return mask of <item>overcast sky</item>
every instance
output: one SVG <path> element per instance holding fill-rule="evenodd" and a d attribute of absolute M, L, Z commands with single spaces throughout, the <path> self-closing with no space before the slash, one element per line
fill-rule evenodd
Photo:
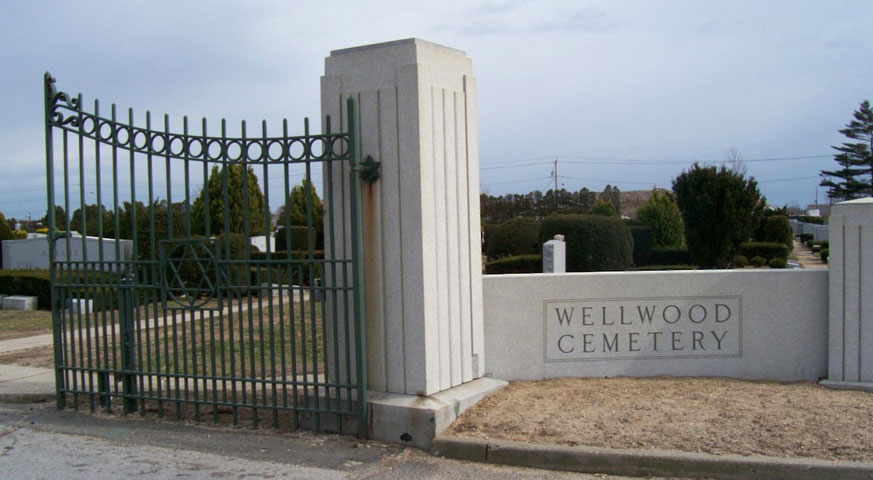
<path fill-rule="evenodd" d="M 42 75 L 47 69 L 57 78 L 60 90 L 84 94 L 86 105 L 96 97 L 106 104 L 180 117 L 277 122 L 286 117 L 295 126 L 304 116 L 319 117 L 319 78 L 330 50 L 417 36 L 464 51 L 471 57 L 478 82 L 482 189 L 492 195 L 548 188 L 555 156 L 559 161 L 559 184 L 572 191 L 585 187 L 600 192 L 608 182 L 625 190 L 669 187 L 672 179 L 694 161 L 719 163 L 733 147 L 741 154 L 771 204 L 813 203 L 820 170 L 834 168 L 831 146 L 842 142 L 839 132 L 862 100 L 873 98 L 873 1 L 560 1 L 512 0 L 449 2 L 375 1 L 313 2 L 291 1 L 158 1 L 56 2 L 0 0 L 0 172 L 0 211 L 12 217 L 41 217 L 45 212 L 45 168 Z"/>

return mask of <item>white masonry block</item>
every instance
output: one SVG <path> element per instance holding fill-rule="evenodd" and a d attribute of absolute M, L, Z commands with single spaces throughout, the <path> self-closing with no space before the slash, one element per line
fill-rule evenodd
<path fill-rule="evenodd" d="M 543 246 L 543 273 L 566 273 L 566 243 L 561 239 L 554 239 L 546 242 Z"/>
<path fill-rule="evenodd" d="M 334 51 L 326 60 L 321 86 L 322 116 L 330 115 L 333 129 L 346 129 L 346 98 L 353 97 L 358 105 L 360 157 L 371 156 L 381 164 L 381 178 L 373 184 L 363 184 L 362 197 L 368 386 L 370 390 L 413 395 L 430 395 L 478 378 L 484 373 L 479 195 L 479 173 L 476 88 L 471 61 L 463 52 L 415 38 Z M 333 197 L 325 200 L 335 205 L 333 249 L 346 259 L 350 248 L 348 211 L 349 169 L 345 164 L 324 177 L 333 187 Z M 331 252 L 330 239 L 326 239 L 325 252 Z"/>
<path fill-rule="evenodd" d="M 68 302 L 68 307 L 73 314 L 78 314 L 93 313 L 93 299 L 69 299 Z"/>
<path fill-rule="evenodd" d="M 873 389 L 873 197 L 838 203 L 833 206 L 830 218 L 829 297 L 829 348 L 828 379 L 821 384 L 849 388 Z"/>
<path fill-rule="evenodd" d="M 2 306 L 4 310 L 24 310 L 31 311 L 37 309 L 37 296 L 28 296 L 16 295 L 14 296 L 6 296 L 2 301 Z"/>

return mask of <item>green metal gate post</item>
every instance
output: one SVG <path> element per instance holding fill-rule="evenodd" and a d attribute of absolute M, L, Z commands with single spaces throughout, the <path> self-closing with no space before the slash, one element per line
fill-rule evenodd
<path fill-rule="evenodd" d="M 64 375 L 64 371 L 61 367 L 62 363 L 62 345 L 61 341 L 60 310 L 63 306 L 55 303 L 59 301 L 55 290 L 56 280 L 56 246 L 55 241 L 58 236 L 56 230 L 54 187 L 53 135 L 51 128 L 53 116 L 53 107 L 57 93 L 54 87 L 54 80 L 48 71 L 44 73 L 45 119 L 46 170 L 47 180 L 47 199 L 48 243 L 50 278 L 50 294 L 52 309 L 52 317 L 56 390 L 56 398 L 57 408 L 61 409 L 65 408 L 66 402 Z"/>
<path fill-rule="evenodd" d="M 354 320 L 355 330 L 355 355 L 358 390 L 357 406 L 358 412 L 358 436 L 367 436 L 367 410 L 366 387 L 367 376 L 366 369 L 365 334 L 365 314 L 364 277 L 361 263 L 363 259 L 361 198 L 359 187 L 361 180 L 361 173 L 359 169 L 359 161 L 360 157 L 357 144 L 357 127 L 356 122 L 357 116 L 354 99 L 350 97 L 347 101 L 348 133 L 348 146 L 351 157 L 350 166 L 350 191 L 352 248 Z"/>
<path fill-rule="evenodd" d="M 121 340 L 122 385 L 124 410 L 126 414 L 135 412 L 137 408 L 136 391 L 136 380 L 133 372 L 136 367 L 135 357 L 135 350 L 136 346 L 134 332 L 134 310 L 132 290 L 136 283 L 132 278 L 125 277 L 120 280 L 119 295 L 119 321 Z"/>

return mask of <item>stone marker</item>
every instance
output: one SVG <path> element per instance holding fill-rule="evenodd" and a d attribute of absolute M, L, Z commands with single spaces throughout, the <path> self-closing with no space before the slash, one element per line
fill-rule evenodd
<path fill-rule="evenodd" d="M 17 295 L 15 296 L 8 296 L 2 299 L 2 306 L 4 310 L 26 310 L 31 311 L 37 309 L 37 296 L 25 296 Z"/>
<path fill-rule="evenodd" d="M 70 299 L 68 302 L 68 306 L 72 314 L 76 314 L 93 313 L 93 300 L 89 299 Z"/>
<path fill-rule="evenodd" d="M 566 246 L 562 235 L 556 235 L 554 239 L 547 241 L 543 246 L 543 273 L 566 273 Z"/>

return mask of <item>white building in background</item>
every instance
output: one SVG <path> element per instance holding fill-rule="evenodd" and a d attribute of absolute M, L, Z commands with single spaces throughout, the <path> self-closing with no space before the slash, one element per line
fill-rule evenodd
<path fill-rule="evenodd" d="M 83 239 L 80 234 L 72 233 L 68 243 L 64 237 L 56 241 L 56 256 L 59 261 L 82 261 L 86 255 L 88 261 L 97 261 L 99 257 L 100 243 L 103 242 L 103 262 L 113 262 L 117 260 L 130 260 L 132 256 L 133 240 L 119 240 L 119 247 L 120 258 L 116 258 L 115 239 L 92 237 L 88 236 Z M 43 234 L 34 234 L 25 239 L 13 240 L 6 240 L 2 242 L 2 269 L 49 269 L 49 257 L 47 236 Z M 67 247 L 69 242 L 70 251 L 68 256 Z M 111 266 L 107 269 L 112 270 Z"/>

